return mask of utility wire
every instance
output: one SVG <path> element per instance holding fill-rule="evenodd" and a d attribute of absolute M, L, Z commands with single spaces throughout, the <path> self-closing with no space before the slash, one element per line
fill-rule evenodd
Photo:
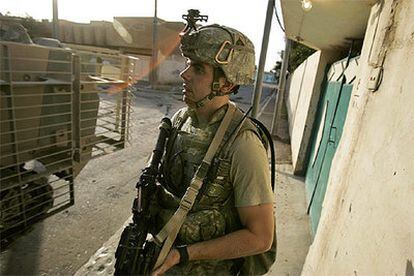
<path fill-rule="evenodd" d="M 274 5 L 275 15 L 278 23 L 281 30 L 285 33 L 285 29 L 282 24 L 278 14 L 277 8 L 277 4 L 275 3 Z"/>

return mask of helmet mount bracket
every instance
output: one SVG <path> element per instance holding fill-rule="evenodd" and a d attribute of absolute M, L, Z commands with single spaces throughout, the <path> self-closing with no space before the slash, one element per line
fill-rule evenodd
<path fill-rule="evenodd" d="M 180 33 L 180 36 L 184 36 L 185 35 L 193 30 L 195 31 L 197 30 L 197 26 L 196 25 L 198 21 L 202 21 L 207 22 L 208 18 L 208 16 L 206 15 L 200 15 L 200 11 L 195 9 L 190 9 L 187 14 L 182 15 L 182 18 L 187 21 L 187 23 L 184 28 Z"/>

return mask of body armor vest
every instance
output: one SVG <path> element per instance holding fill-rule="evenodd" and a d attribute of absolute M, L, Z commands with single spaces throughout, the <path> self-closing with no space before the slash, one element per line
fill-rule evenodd
<path fill-rule="evenodd" d="M 190 244 L 215 238 L 225 235 L 242 227 L 235 207 L 233 185 L 230 179 L 231 153 L 230 149 L 233 141 L 241 132 L 249 130 L 254 132 L 261 138 L 256 127 L 247 119 L 240 125 L 244 114 L 237 110 L 214 159 L 193 207 L 190 211 L 178 234 L 176 244 Z M 215 114 L 219 119 L 202 129 L 195 127 L 193 119 L 186 108 L 179 111 L 173 121 L 173 130 L 167 145 L 166 153 L 162 166 L 163 176 L 160 182 L 164 188 L 159 197 L 159 202 L 161 206 L 159 225 L 163 226 L 177 209 L 181 198 L 185 192 L 198 167 L 201 163 L 227 109 L 224 107 Z M 202 261 L 206 264 L 212 263 L 222 271 L 230 271 L 234 264 L 234 260 L 226 260 L 222 261 Z M 200 265 L 199 262 L 189 262 L 194 265 Z M 214 272 L 210 270 L 209 274 Z"/>

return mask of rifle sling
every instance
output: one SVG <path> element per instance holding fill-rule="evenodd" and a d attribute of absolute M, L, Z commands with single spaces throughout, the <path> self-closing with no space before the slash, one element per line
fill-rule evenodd
<path fill-rule="evenodd" d="M 169 252 L 188 213 L 191 209 L 206 176 L 212 160 L 216 153 L 231 122 L 236 108 L 233 103 L 229 103 L 227 111 L 209 147 L 203 160 L 197 170 L 190 184 L 181 200 L 178 208 L 170 219 L 162 229 L 155 237 L 155 242 L 159 245 L 163 244 L 161 250 L 154 268 L 158 268 L 165 260 Z"/>

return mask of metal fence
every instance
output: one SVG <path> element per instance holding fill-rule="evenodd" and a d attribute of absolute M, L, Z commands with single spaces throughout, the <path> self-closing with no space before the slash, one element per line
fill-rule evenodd
<path fill-rule="evenodd" d="M 124 148 L 129 138 L 129 120 L 131 97 L 128 87 L 133 77 L 136 59 L 113 52 L 88 51 L 84 49 L 65 49 L 6 42 L 0 44 L 0 116 L 1 131 L 0 136 L 0 197 L 1 203 L 0 232 L 2 241 L 6 240 L 12 235 L 26 228 L 34 222 L 68 207 L 74 204 L 74 179 L 90 159 Z"/>

